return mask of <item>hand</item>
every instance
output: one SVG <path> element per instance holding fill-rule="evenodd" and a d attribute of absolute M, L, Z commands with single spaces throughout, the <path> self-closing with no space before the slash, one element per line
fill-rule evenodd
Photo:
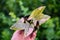
<path fill-rule="evenodd" d="M 34 40 L 36 36 L 36 32 L 34 32 L 30 35 L 26 37 L 24 37 L 24 31 L 23 30 L 19 31 L 21 30 L 17 30 L 13 35 L 11 40 Z"/>
<path fill-rule="evenodd" d="M 15 32 L 12 37 L 11 40 L 34 40 L 36 36 L 36 31 L 26 37 L 24 37 L 24 31 L 22 30 L 19 30 L 15 31 Z M 19 19 L 23 22 L 24 22 L 24 18 Z M 31 30 L 31 27 L 29 32 L 31 32 L 32 28 Z M 29 20 L 30 20 L 30 19 L 29 18 Z"/>

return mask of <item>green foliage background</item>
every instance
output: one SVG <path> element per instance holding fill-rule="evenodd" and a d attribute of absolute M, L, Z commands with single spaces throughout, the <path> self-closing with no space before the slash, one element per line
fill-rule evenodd
<path fill-rule="evenodd" d="M 14 31 L 9 29 L 12 24 L 14 23 L 20 18 L 27 15 L 31 15 L 30 14 L 32 10 L 41 6 L 46 6 L 46 8 L 44 12 L 44 14 L 50 15 L 51 17 L 51 19 L 50 19 L 45 23 L 40 26 L 40 29 L 39 29 L 35 40 L 60 40 L 60 11 L 59 13 L 60 9 L 60 0 L 0 0 L 0 40 L 11 40 L 12 35 Z"/>

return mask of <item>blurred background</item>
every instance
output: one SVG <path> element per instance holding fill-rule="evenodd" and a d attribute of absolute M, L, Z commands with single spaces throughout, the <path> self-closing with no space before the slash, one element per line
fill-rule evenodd
<path fill-rule="evenodd" d="M 37 35 L 35 39 L 36 40 L 60 40 L 60 11 L 59 13 L 60 9 L 60 0 L 0 0 L 0 40 L 11 40 L 11 38 L 13 34 L 14 31 L 10 29 L 11 25 L 13 24 L 20 18 L 27 15 L 30 15 L 32 11 L 36 8 L 40 7 L 41 6 L 46 6 L 46 8 L 44 12 L 43 13 L 51 16 L 51 18 L 45 23 L 41 25 L 39 31 L 38 29 Z"/>

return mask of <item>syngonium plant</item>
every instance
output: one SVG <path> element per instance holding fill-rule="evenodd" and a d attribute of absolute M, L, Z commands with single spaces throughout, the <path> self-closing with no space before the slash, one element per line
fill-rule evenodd
<path fill-rule="evenodd" d="M 30 16 L 23 17 L 20 19 L 14 24 L 10 27 L 10 29 L 15 30 L 24 30 L 24 33 L 25 37 L 31 34 L 38 29 L 40 25 L 46 22 L 50 17 L 50 16 L 43 14 L 43 12 L 45 8 L 45 6 L 40 6 L 42 7 L 37 8 L 34 10 L 32 12 Z M 29 28 L 32 28 L 34 30 L 29 31 Z M 25 20 L 22 20 L 23 19 Z"/>

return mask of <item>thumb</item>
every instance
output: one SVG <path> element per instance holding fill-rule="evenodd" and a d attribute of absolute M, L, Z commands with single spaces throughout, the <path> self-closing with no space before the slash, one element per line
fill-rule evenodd
<path fill-rule="evenodd" d="M 31 39 L 33 40 L 37 37 L 36 36 L 37 31 L 33 32 L 30 36 Z"/>
<path fill-rule="evenodd" d="M 15 31 L 11 39 L 12 40 L 18 40 L 23 39 L 24 33 L 24 32 L 25 31 L 21 30 L 22 31 L 18 30 L 16 31 Z"/>

